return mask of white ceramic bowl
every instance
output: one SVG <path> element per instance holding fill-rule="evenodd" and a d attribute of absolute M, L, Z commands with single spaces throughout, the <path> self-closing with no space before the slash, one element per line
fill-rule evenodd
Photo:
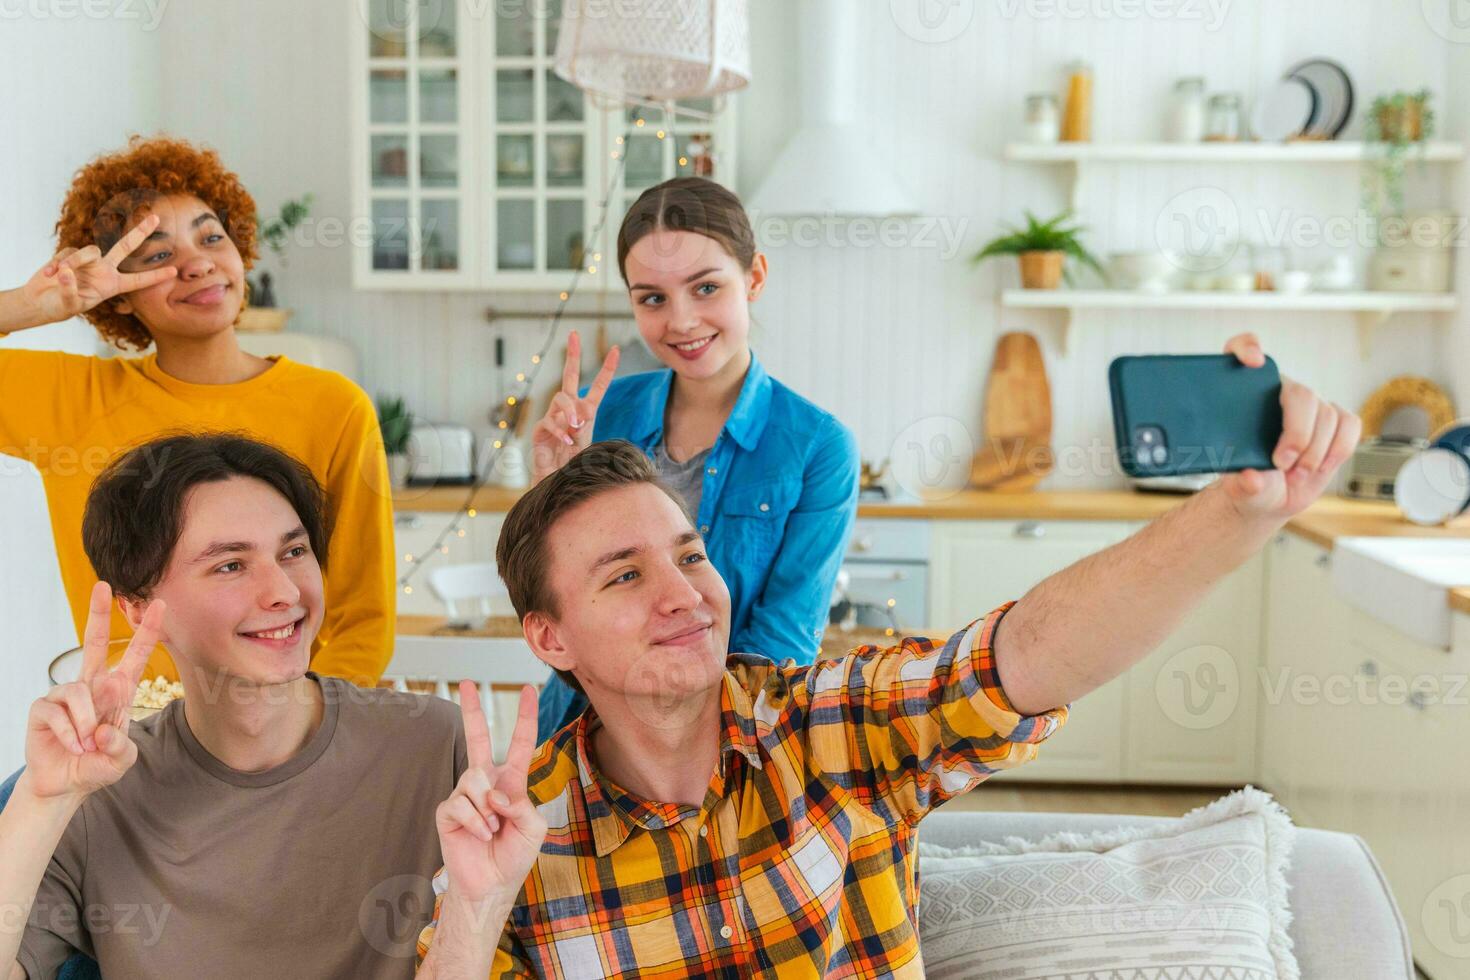
<path fill-rule="evenodd" d="M 1109 258 L 1108 267 L 1113 286 L 1117 288 L 1156 290 L 1167 289 L 1177 268 L 1167 253 L 1158 251 L 1113 253 Z"/>

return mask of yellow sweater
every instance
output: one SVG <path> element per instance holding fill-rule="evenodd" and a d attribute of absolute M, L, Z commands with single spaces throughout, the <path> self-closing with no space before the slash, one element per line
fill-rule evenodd
<path fill-rule="evenodd" d="M 79 635 L 84 627 L 95 573 L 82 547 L 81 526 L 89 485 L 116 453 L 173 429 L 240 431 L 279 447 L 307 465 L 326 490 L 332 535 L 325 584 L 325 619 L 313 646 L 312 669 L 369 685 L 376 683 L 392 655 L 396 596 L 393 550 L 393 516 L 385 454 L 373 404 L 361 389 L 342 375 L 274 357 L 274 365 L 255 378 L 237 384 L 201 385 L 182 382 L 159 370 L 154 354 L 141 359 L 105 359 L 52 352 L 0 350 L 0 453 L 29 460 L 43 476 L 62 577 Z M 171 660 L 161 645 L 150 661 L 150 672 L 177 677 Z M 116 640 L 132 633 L 115 603 L 111 636 Z"/>

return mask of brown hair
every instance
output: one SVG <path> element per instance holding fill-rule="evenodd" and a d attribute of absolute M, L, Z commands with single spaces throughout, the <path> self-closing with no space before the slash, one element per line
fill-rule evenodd
<path fill-rule="evenodd" d="M 215 150 L 197 147 L 185 141 L 163 137 L 149 138 L 133 135 L 124 150 L 95 159 L 77 172 L 67 193 L 56 228 L 58 247 L 81 249 L 94 244 L 104 255 L 136 222 L 137 212 L 149 210 L 159 197 L 188 194 L 201 200 L 215 213 L 240 254 L 246 271 L 251 268 L 258 254 L 256 238 L 256 205 L 236 174 L 226 169 Z M 117 312 L 111 302 L 104 302 L 83 314 L 103 338 L 119 348 L 147 349 L 153 337 L 137 317 Z"/>
<path fill-rule="evenodd" d="M 243 476 L 260 480 L 279 492 L 294 508 L 320 565 L 326 568 L 329 533 L 324 491 L 309 469 L 294 457 L 274 447 L 236 433 L 171 434 L 137 446 L 114 459 L 94 481 L 85 508 L 82 526 L 83 547 L 98 577 L 111 585 L 115 594 L 137 601 L 144 599 L 161 580 L 183 529 L 183 515 L 189 492 L 197 485 Z"/>
<path fill-rule="evenodd" d="M 547 542 L 550 529 L 562 515 L 583 502 L 614 488 L 640 484 L 654 485 L 670 497 L 688 517 L 688 509 L 680 497 L 661 480 L 646 454 L 627 440 L 614 439 L 594 442 L 530 489 L 512 506 L 502 525 L 496 548 L 496 563 L 518 618 L 523 621 L 530 612 L 540 612 L 554 619 L 559 616 L 559 602 L 549 583 L 549 557 Z M 556 671 L 574 690 L 582 691 L 581 686 L 569 671 Z"/>
<path fill-rule="evenodd" d="M 618 234 L 617 250 L 620 273 L 627 286 L 626 259 L 632 247 L 645 236 L 659 230 L 694 232 L 716 240 L 747 272 L 751 269 L 756 249 L 754 233 L 743 205 L 735 194 L 720 184 L 703 177 L 682 177 L 669 180 L 645 190 L 627 211 Z"/>

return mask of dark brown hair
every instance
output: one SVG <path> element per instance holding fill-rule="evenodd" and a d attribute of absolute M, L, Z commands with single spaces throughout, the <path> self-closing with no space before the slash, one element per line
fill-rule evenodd
<path fill-rule="evenodd" d="M 136 601 L 145 599 L 162 578 L 183 529 L 184 510 L 189 492 L 197 485 L 246 476 L 267 483 L 291 504 L 302 523 L 319 564 L 326 568 L 329 533 L 322 487 L 304 464 L 279 449 L 238 433 L 180 433 L 157 438 L 118 455 L 92 484 L 84 512 L 82 531 L 84 549 L 100 579 L 109 583 L 115 594 Z"/>
<path fill-rule="evenodd" d="M 722 185 L 703 177 L 682 177 L 669 180 L 645 190 L 627 211 L 618 234 L 617 251 L 620 273 L 627 286 L 626 259 L 632 247 L 645 236 L 659 230 L 694 232 L 716 240 L 737 262 L 743 270 L 750 271 L 756 250 L 754 234 L 747 214 L 738 197 Z"/>
<path fill-rule="evenodd" d="M 518 618 L 523 621 L 530 612 L 540 612 L 554 619 L 560 615 L 559 603 L 549 583 L 549 555 L 546 542 L 552 525 L 565 513 L 585 501 L 614 488 L 647 483 L 662 489 L 689 517 L 684 501 L 660 479 L 647 455 L 627 440 L 614 439 L 594 442 L 525 493 L 512 507 L 503 522 L 496 548 L 496 563 Z M 556 671 L 574 690 L 583 690 L 569 671 Z"/>

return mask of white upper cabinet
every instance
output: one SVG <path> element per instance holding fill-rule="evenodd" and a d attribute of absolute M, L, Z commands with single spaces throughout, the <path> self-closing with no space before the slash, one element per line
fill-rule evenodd
<path fill-rule="evenodd" d="M 712 120 L 665 116 L 662 109 L 602 106 L 553 72 L 561 1 L 511 4 L 464 0 L 358 0 L 359 17 L 352 18 L 354 285 L 369 289 L 565 289 L 575 268 L 585 269 L 584 288 L 617 287 L 615 240 L 623 212 L 642 190 L 676 175 L 701 175 L 735 186 L 734 99 Z M 596 237 L 603 195 L 613 185 L 606 225 Z M 715 107 L 705 99 L 686 106 L 709 114 Z"/>

